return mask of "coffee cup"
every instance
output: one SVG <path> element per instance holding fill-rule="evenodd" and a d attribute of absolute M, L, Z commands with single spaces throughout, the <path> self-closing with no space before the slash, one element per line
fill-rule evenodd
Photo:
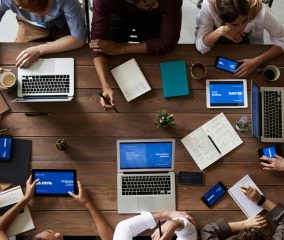
<path fill-rule="evenodd" d="M 11 72 L 5 72 L 0 75 L 0 87 L 4 88 L 5 89 L 12 89 L 16 87 L 17 85 L 17 80 L 15 75 Z"/>
<path fill-rule="evenodd" d="M 205 66 L 201 63 L 194 63 L 193 65 L 192 63 L 191 70 L 191 77 L 194 79 L 198 80 L 204 78 L 207 73 L 207 69 L 206 66 Z"/>
<path fill-rule="evenodd" d="M 262 74 L 265 79 L 265 80 L 270 81 L 276 81 L 280 76 L 280 70 L 277 66 L 273 65 L 269 65 L 265 66 L 262 72 Z"/>

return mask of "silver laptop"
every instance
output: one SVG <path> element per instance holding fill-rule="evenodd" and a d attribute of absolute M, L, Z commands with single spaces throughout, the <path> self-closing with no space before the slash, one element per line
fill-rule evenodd
<path fill-rule="evenodd" d="M 175 154 L 175 139 L 146 139 L 144 140 L 117 140 L 117 164 L 118 162 L 117 185 L 118 213 L 138 213 L 144 211 L 156 212 L 176 209 L 175 190 L 174 158 Z"/>
<path fill-rule="evenodd" d="M 258 87 L 256 83 L 252 81 L 251 93 L 252 91 L 252 135 L 258 138 L 263 142 L 284 142 L 284 108 L 283 110 L 284 102 L 284 87 Z"/>
<path fill-rule="evenodd" d="M 18 98 L 15 99 L 14 102 L 52 102 L 71 101 L 74 95 L 74 58 L 51 58 L 49 59 L 39 59 L 28 68 L 26 69 L 18 68 L 18 81 L 17 94 Z"/>

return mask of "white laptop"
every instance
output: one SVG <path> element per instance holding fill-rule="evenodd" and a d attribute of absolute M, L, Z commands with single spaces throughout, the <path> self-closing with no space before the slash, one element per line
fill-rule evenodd
<path fill-rule="evenodd" d="M 49 59 L 39 59 L 28 68 L 26 69 L 18 68 L 18 77 L 17 98 L 13 102 L 52 102 L 71 101 L 74 95 L 74 58 L 51 58 Z"/>
<path fill-rule="evenodd" d="M 143 140 L 117 140 L 117 164 L 118 162 L 117 185 L 118 213 L 139 213 L 145 211 L 156 212 L 176 209 L 174 162 L 175 150 L 175 139 L 145 139 Z"/>

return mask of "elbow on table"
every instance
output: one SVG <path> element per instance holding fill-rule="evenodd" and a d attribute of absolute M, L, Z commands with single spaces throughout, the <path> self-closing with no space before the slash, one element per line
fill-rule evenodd
<path fill-rule="evenodd" d="M 148 45 L 149 52 L 151 55 L 158 54 L 164 54 L 168 53 L 174 49 L 177 45 L 179 38 L 171 40 L 163 39 L 164 40 L 160 39 L 158 42 L 157 47 L 155 47 Z"/>
<path fill-rule="evenodd" d="M 205 45 L 204 43 L 200 41 L 196 41 L 195 44 L 197 51 L 201 53 L 202 54 L 208 53 L 211 49 L 210 47 L 205 46 Z"/>

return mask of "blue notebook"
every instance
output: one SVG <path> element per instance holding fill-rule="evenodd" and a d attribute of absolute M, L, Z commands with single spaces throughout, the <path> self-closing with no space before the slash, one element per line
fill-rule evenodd
<path fill-rule="evenodd" d="M 187 74 L 186 68 L 186 64 L 184 60 L 179 60 L 181 61 L 176 61 L 164 62 L 160 63 L 161 72 L 163 89 L 164 97 L 168 97 L 183 96 L 189 95 L 189 90 Z"/>

